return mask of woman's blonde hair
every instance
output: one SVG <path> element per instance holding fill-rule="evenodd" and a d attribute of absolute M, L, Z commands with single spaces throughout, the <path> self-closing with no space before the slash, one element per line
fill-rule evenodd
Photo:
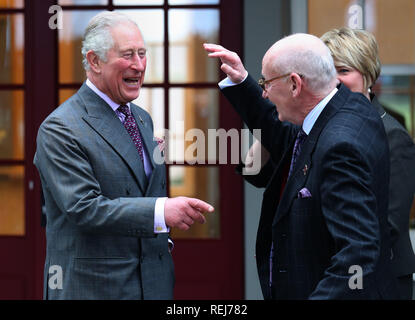
<path fill-rule="evenodd" d="M 355 69 L 362 74 L 365 88 L 368 89 L 372 86 L 380 75 L 381 65 L 378 53 L 378 46 L 375 37 L 370 33 L 364 30 L 358 30 L 345 27 L 338 29 L 333 29 L 325 33 L 320 39 L 327 45 L 331 52 L 334 61 L 337 66 L 338 64 Z"/>

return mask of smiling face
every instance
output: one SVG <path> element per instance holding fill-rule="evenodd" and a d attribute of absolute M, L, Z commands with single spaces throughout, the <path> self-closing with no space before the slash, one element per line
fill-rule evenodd
<path fill-rule="evenodd" d="M 279 79 L 272 82 L 267 85 L 263 91 L 263 98 L 270 100 L 276 107 L 278 113 L 278 117 L 280 121 L 293 121 L 291 111 L 292 113 L 291 103 L 291 99 L 289 87 L 289 83 L 284 79 Z M 263 70 L 264 78 L 267 74 L 267 71 Z M 271 76 L 270 77 L 274 75 L 270 72 Z"/>
<path fill-rule="evenodd" d="M 262 74 L 265 79 L 271 79 L 278 76 L 280 78 L 268 82 L 265 86 L 262 95 L 264 99 L 267 99 L 275 105 L 278 113 L 278 119 L 281 121 L 287 121 L 296 124 L 302 124 L 301 111 L 302 105 L 298 103 L 298 98 L 293 91 L 293 87 L 297 85 L 294 78 L 294 73 L 289 73 L 276 66 L 275 61 L 285 56 L 290 55 L 290 48 L 286 49 L 283 47 L 281 48 L 275 45 L 268 50 L 263 59 L 262 66 Z"/>
<path fill-rule="evenodd" d="M 116 26 L 111 29 L 114 45 L 107 53 L 107 62 L 99 60 L 99 71 L 97 75 L 98 84 L 98 88 L 107 95 L 112 100 L 118 104 L 124 104 L 137 98 L 141 87 L 143 83 L 146 67 L 146 50 L 141 33 L 135 25 L 127 23 Z"/>
<path fill-rule="evenodd" d="M 353 68 L 345 66 L 340 65 L 336 63 L 337 77 L 337 79 L 345 85 L 352 91 L 361 93 L 368 97 L 368 91 L 365 87 L 364 83 L 364 79 L 361 73 L 357 70 Z"/>

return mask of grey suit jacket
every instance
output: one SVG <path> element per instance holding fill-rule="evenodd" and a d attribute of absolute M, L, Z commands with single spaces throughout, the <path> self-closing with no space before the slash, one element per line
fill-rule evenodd
<path fill-rule="evenodd" d="M 40 174 L 45 201 L 47 220 L 46 232 L 47 242 L 47 251 L 45 264 L 44 299 L 173 299 L 174 269 L 172 258 L 168 250 L 168 234 L 154 234 L 154 213 L 156 198 L 166 196 L 166 177 L 165 166 L 154 163 L 153 153 L 160 152 L 153 138 L 153 121 L 147 112 L 132 103 L 131 108 L 152 163 L 153 171 L 149 182 L 145 175 L 142 161 L 129 135 L 113 110 L 84 83 L 80 90 L 48 116 L 39 129 L 34 162 Z M 62 270 L 61 285 L 57 285 L 56 266 Z"/>

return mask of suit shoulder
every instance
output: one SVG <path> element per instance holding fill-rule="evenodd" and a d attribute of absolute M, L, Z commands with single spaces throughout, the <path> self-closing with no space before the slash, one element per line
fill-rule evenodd
<path fill-rule="evenodd" d="M 387 135 L 387 137 L 389 144 L 390 150 L 395 152 L 397 151 L 401 151 L 405 150 L 407 157 L 415 158 L 415 144 L 413 140 L 406 129 L 394 118 L 387 114 L 385 118 L 388 116 L 392 119 L 384 119 L 385 130 Z"/>
<path fill-rule="evenodd" d="M 387 137 L 380 117 L 370 104 L 355 108 L 340 108 L 327 123 L 320 137 L 322 143 L 328 147 L 338 144 L 344 144 L 357 149 L 362 153 L 366 153 L 369 147 L 383 153 L 385 148 L 387 148 Z"/>
<path fill-rule="evenodd" d="M 393 131 L 394 132 L 399 132 L 403 135 L 409 135 L 408 131 L 392 116 L 389 113 L 385 112 L 385 114 L 382 119 L 383 125 L 384 123 L 385 131 L 388 133 Z"/>
<path fill-rule="evenodd" d="M 46 117 L 40 126 L 39 131 L 45 130 L 49 130 L 52 128 L 60 127 L 61 128 L 66 128 L 66 129 L 78 127 L 82 123 L 80 120 L 82 116 L 82 110 L 83 102 L 81 98 L 78 93 L 76 93 L 61 104 Z"/>
<path fill-rule="evenodd" d="M 135 109 L 140 115 L 140 116 L 148 118 L 152 119 L 151 118 L 151 116 L 148 111 L 147 111 L 143 108 L 133 103 L 132 104 L 131 102 L 130 107 Z"/>
<path fill-rule="evenodd" d="M 135 104 L 131 103 L 130 106 L 131 110 L 132 108 L 133 113 L 135 112 L 140 118 L 140 120 L 142 120 L 146 123 L 150 123 L 152 131 L 154 127 L 153 120 L 150 114 L 146 110 L 139 106 Z M 138 118 L 137 120 L 139 120 Z"/>
<path fill-rule="evenodd" d="M 84 104 L 81 98 L 78 93 L 76 93 L 73 95 L 61 104 L 55 109 L 45 118 L 44 122 L 54 118 L 55 119 L 61 119 L 63 122 L 70 117 L 79 112 L 80 106 Z"/>

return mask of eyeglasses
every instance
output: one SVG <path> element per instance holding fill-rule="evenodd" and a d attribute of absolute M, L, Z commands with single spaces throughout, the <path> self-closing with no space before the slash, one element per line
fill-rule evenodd
<path fill-rule="evenodd" d="M 265 91 L 266 90 L 265 87 L 266 84 L 271 82 L 272 81 L 286 77 L 290 75 L 292 73 L 289 73 L 279 76 L 266 80 L 263 77 L 258 80 L 258 83 L 261 88 Z M 305 77 L 301 74 L 297 74 L 302 78 Z"/>

